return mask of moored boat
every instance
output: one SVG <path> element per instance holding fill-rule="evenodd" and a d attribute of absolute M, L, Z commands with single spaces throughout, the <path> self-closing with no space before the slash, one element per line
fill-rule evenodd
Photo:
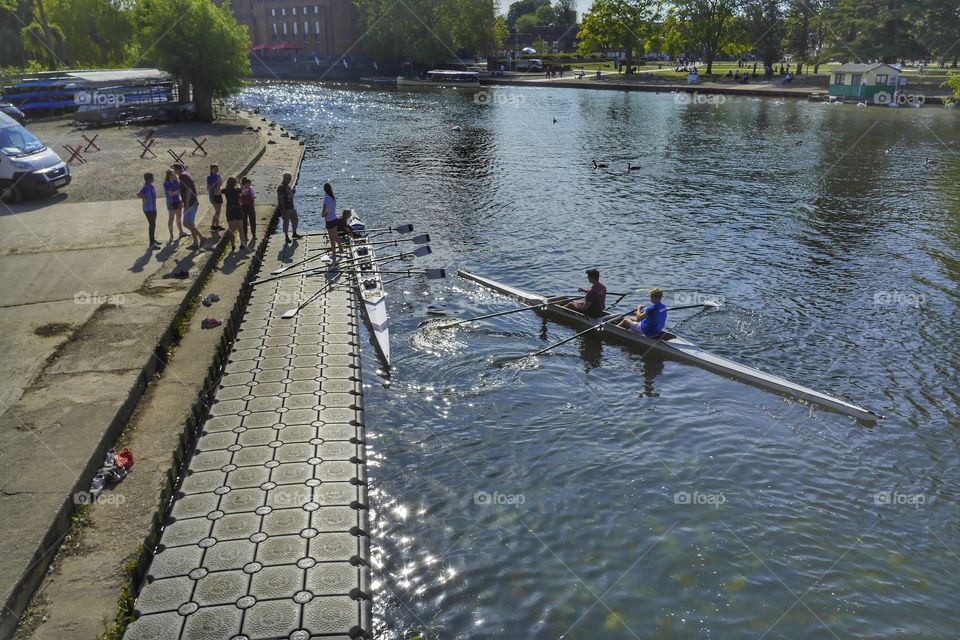
<path fill-rule="evenodd" d="M 604 325 L 598 333 L 604 339 L 637 346 L 669 356 L 757 386 L 802 400 L 868 422 L 875 422 L 883 416 L 863 407 L 795 383 L 785 379 L 707 352 L 680 336 L 666 332 L 659 338 L 651 338 L 639 333 L 616 326 L 615 321 Z M 548 318 L 576 327 L 582 330 L 596 325 L 598 320 L 553 303 L 568 298 L 556 298 L 528 292 L 460 269 L 457 275 L 510 297 L 526 305 L 537 305 L 535 311 Z"/>
<path fill-rule="evenodd" d="M 420 78 L 401 76 L 397 77 L 396 82 L 398 87 L 436 87 L 478 90 L 482 88 L 479 79 L 478 72 L 443 70 L 432 70 L 427 72 L 425 76 Z"/>

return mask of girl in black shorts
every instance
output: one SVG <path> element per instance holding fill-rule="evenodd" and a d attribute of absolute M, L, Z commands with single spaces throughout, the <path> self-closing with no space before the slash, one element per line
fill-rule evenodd
<path fill-rule="evenodd" d="M 235 177 L 229 177 L 225 186 L 220 190 L 226 202 L 226 217 L 228 225 L 227 233 L 230 239 L 232 254 L 236 249 L 235 235 L 240 234 L 242 244 L 240 248 L 246 248 L 247 238 L 242 226 L 243 216 L 240 200 L 240 190 Z"/>

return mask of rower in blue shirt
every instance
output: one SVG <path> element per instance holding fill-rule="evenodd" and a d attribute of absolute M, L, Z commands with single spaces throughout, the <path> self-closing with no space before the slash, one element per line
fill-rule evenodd
<path fill-rule="evenodd" d="M 650 298 L 651 304 L 645 307 L 638 306 L 635 315 L 625 316 L 618 325 L 651 338 L 659 338 L 664 329 L 667 316 L 667 307 L 662 303 L 663 291 L 659 288 L 655 288 L 650 291 Z"/>

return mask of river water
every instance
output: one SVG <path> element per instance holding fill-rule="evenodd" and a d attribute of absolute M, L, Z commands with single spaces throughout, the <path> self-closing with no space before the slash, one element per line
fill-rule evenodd
<path fill-rule="evenodd" d="M 461 94 L 367 91 L 327 85 L 266 83 L 248 88 L 242 99 L 303 136 L 307 149 L 297 204 L 309 226 L 318 229 L 322 183 L 332 181 L 341 205 L 355 208 L 374 226 L 410 223 L 432 235 L 434 253 L 412 265 L 464 268 L 541 293 L 574 294 L 594 265 L 612 292 L 660 285 L 669 304 L 713 298 L 724 304 L 716 312 L 673 312 L 667 325 L 709 350 L 864 405 L 889 417 L 873 427 L 699 369 L 586 338 L 534 359 L 516 358 L 575 332 L 525 313 L 449 330 L 439 329 L 445 319 L 510 309 L 515 303 L 456 277 L 435 281 L 407 278 L 388 287 L 395 369 L 384 379 L 371 347 L 363 343 L 378 638 L 953 638 L 960 626 L 960 511 L 958 507 L 960 320 L 960 117 L 949 110 L 834 107 L 797 101 L 540 88 L 491 88 L 481 101 Z M 644 299 L 634 292 L 617 308 L 624 310 Z"/>

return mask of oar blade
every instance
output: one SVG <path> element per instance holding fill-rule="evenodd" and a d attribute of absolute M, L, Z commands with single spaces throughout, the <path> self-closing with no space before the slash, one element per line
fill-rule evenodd
<path fill-rule="evenodd" d="M 398 233 L 404 234 L 411 232 L 415 229 L 414 228 L 413 224 L 405 224 L 393 228 L 392 230 Z"/>
<path fill-rule="evenodd" d="M 410 239 L 411 242 L 415 244 L 424 244 L 430 242 L 430 234 L 421 234 L 423 235 L 416 236 Z"/>
<path fill-rule="evenodd" d="M 424 246 L 416 249 L 412 252 L 405 254 L 401 253 L 400 256 L 405 256 L 422 257 L 431 254 L 432 250 L 430 246 Z"/>
<path fill-rule="evenodd" d="M 281 315 L 281 318 L 286 319 L 290 319 L 296 316 L 299 310 L 299 306 L 288 310 Z"/>
<path fill-rule="evenodd" d="M 424 274 L 428 279 L 442 279 L 446 277 L 445 269 L 440 268 L 438 269 L 425 269 Z"/>

